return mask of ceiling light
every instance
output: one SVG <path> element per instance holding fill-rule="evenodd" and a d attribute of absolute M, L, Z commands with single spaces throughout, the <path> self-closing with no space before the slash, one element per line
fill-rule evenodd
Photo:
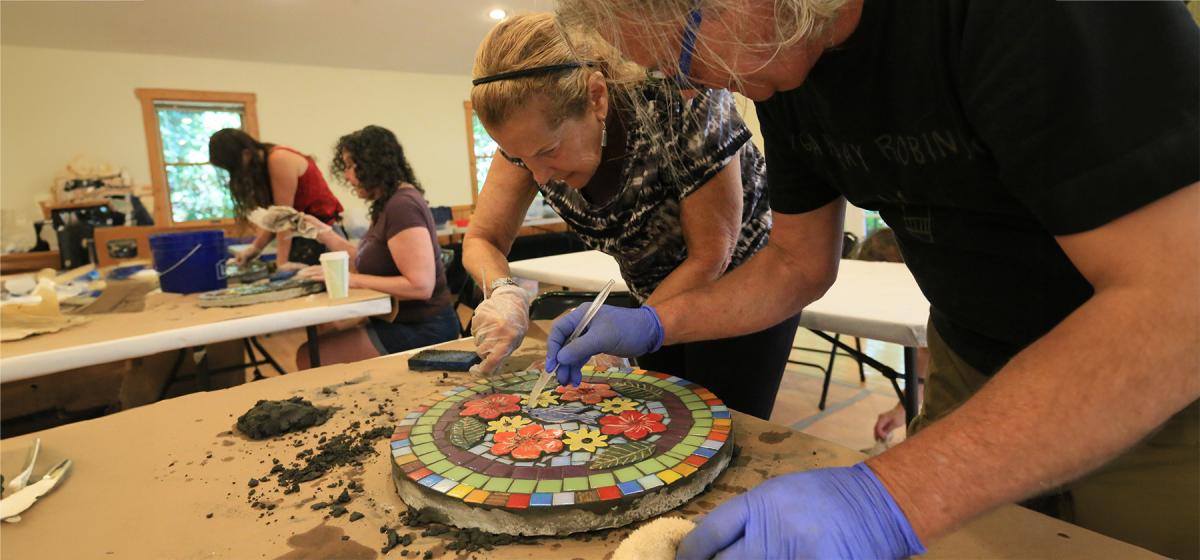
<path fill-rule="evenodd" d="M 490 11 L 488 16 L 494 20 L 501 20 L 505 18 L 507 14 L 505 10 L 497 8 Z"/>

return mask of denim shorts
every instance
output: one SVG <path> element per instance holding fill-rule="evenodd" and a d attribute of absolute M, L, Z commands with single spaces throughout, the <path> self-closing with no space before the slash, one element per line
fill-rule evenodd
<path fill-rule="evenodd" d="M 378 351 L 383 355 L 391 354 L 425 346 L 458 339 L 460 336 L 458 319 L 452 307 L 448 306 L 436 315 L 424 321 L 411 323 L 405 322 L 389 322 L 375 318 L 370 318 L 367 327 L 368 336 Z"/>

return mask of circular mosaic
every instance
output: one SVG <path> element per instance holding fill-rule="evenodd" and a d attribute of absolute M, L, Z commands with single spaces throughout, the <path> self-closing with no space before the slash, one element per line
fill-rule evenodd
<path fill-rule="evenodd" d="M 677 507 L 704 489 L 729 462 L 731 418 L 727 407 L 710 391 L 678 377 L 630 368 L 598 371 L 585 366 L 583 383 L 578 387 L 559 386 L 542 392 L 533 403 L 525 402 L 538 377 L 538 371 L 521 372 L 443 391 L 409 412 L 399 423 L 391 442 L 394 480 L 402 497 L 412 507 L 431 507 L 457 526 L 520 534 L 559 534 L 619 526 Z"/>

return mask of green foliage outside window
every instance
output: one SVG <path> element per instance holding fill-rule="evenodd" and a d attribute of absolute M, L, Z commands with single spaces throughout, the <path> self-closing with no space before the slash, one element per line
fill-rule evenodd
<path fill-rule="evenodd" d="M 208 163 L 208 140 L 211 135 L 222 128 L 242 128 L 242 115 L 239 108 L 186 107 L 156 107 L 173 222 L 178 222 L 233 218 L 233 202 L 227 188 L 228 174 Z"/>
<path fill-rule="evenodd" d="M 864 210 L 864 228 L 865 232 L 864 239 L 876 231 L 880 229 L 888 227 L 877 211 Z"/>
<path fill-rule="evenodd" d="M 477 193 L 482 188 L 494 155 L 497 151 L 498 145 L 489 135 L 476 114 L 472 111 L 472 122 L 476 178 Z"/>
<path fill-rule="evenodd" d="M 476 180 L 476 194 L 482 190 L 484 183 L 494 157 L 498 149 L 498 145 L 489 135 L 476 114 L 472 110 L 473 153 L 475 158 Z M 542 209 L 543 197 L 539 191 L 531 205 L 530 211 L 535 212 L 537 217 L 542 217 Z"/>

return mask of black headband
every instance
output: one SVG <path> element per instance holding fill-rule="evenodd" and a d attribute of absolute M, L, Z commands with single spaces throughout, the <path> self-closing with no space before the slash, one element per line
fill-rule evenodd
<path fill-rule="evenodd" d="M 573 62 L 534 67 L 504 72 L 479 78 L 472 80 L 472 85 L 476 86 L 488 83 L 516 78 L 534 76 L 576 69 L 585 66 L 590 66 L 591 63 Z"/>

